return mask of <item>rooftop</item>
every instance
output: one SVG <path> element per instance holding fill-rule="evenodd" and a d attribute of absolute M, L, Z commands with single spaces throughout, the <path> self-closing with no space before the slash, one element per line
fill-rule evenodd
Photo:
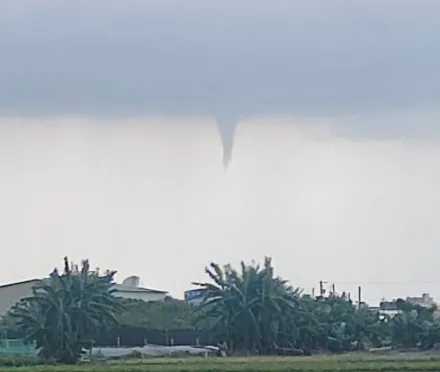
<path fill-rule="evenodd" d="M 29 279 L 27 280 L 23 280 L 18 282 L 8 283 L 1 285 L 0 284 L 0 289 L 1 289 L 18 285 L 31 283 L 35 283 L 39 282 L 39 279 Z"/>
<path fill-rule="evenodd" d="M 122 284 L 114 284 L 113 288 L 120 292 L 133 292 L 140 293 L 138 292 L 149 293 L 156 293 L 165 294 L 169 292 L 165 291 L 154 289 L 139 287 L 135 287 Z"/>
<path fill-rule="evenodd" d="M 140 287 L 124 284 L 120 284 L 116 283 L 113 287 L 116 291 L 120 292 L 143 293 L 149 293 L 166 294 L 169 292 L 160 290 Z M 30 279 L 26 280 L 0 285 L 0 289 L 26 284 L 34 284 L 38 283 L 41 279 Z"/>

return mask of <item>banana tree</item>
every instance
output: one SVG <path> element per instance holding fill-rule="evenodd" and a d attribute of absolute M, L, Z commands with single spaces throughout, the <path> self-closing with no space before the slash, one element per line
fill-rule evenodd
<path fill-rule="evenodd" d="M 75 363 L 81 356 L 83 349 L 91 346 L 93 336 L 99 328 L 117 321 L 116 316 L 122 309 L 122 304 L 113 294 L 113 278 L 116 272 L 108 272 L 102 276 L 95 272 L 91 272 L 88 260 L 82 261 L 82 266 L 79 271 L 76 266 L 72 268 L 66 256 L 64 260 L 64 269 L 61 274 L 56 268 L 48 278 L 42 280 L 34 287 L 32 296 L 24 299 L 12 310 L 11 315 L 16 319 L 18 327 L 25 335 L 27 341 L 35 341 L 42 357 L 70 364 Z"/>

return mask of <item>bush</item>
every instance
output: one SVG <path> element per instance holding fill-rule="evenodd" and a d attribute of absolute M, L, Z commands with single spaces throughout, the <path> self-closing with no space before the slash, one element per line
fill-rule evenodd
<path fill-rule="evenodd" d="M 11 367 L 32 366 L 40 365 L 44 364 L 39 358 L 35 357 L 17 355 L 11 356 L 13 355 L 9 356 L 0 356 L 0 367 Z"/>

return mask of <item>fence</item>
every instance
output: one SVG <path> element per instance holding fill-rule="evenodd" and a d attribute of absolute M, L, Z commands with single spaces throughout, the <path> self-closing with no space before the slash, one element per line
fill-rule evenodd
<path fill-rule="evenodd" d="M 26 343 L 21 339 L 0 339 L 0 355 L 18 355 L 35 356 L 37 355 L 36 344 L 34 343 Z"/>

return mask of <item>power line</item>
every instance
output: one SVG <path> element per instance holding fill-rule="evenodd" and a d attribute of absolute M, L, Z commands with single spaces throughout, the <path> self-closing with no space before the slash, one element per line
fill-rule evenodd
<path fill-rule="evenodd" d="M 418 281 L 413 280 L 411 281 L 353 281 L 347 282 L 343 281 L 339 281 L 336 283 L 343 285 L 360 285 L 358 284 L 365 285 L 407 285 L 428 284 L 440 284 L 440 280 Z"/>

